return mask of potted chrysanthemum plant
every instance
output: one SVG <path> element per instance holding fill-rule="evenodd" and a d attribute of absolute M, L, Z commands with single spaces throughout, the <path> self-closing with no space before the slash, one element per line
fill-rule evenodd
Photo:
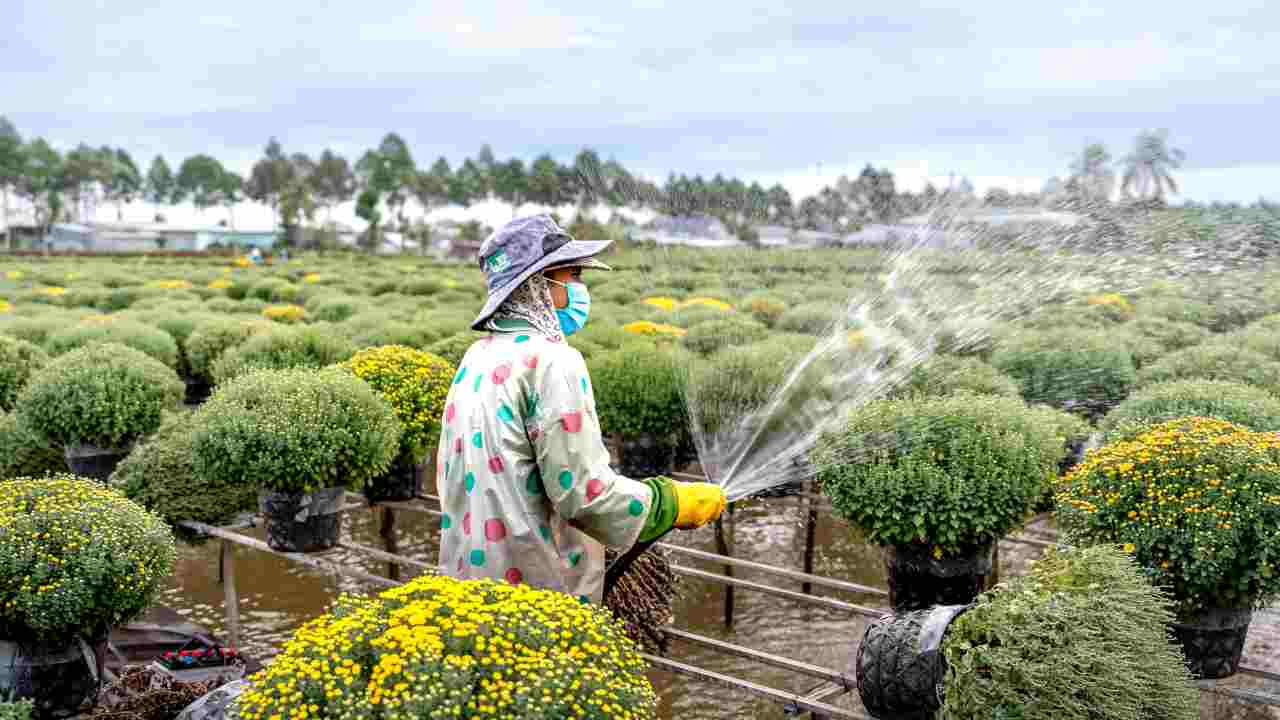
<path fill-rule="evenodd" d="M 442 417 L 446 411 L 445 402 L 456 368 L 446 360 L 430 353 L 399 345 L 388 345 L 362 350 L 340 366 L 363 380 L 393 408 L 402 430 L 396 456 L 387 472 L 373 476 L 363 490 L 370 502 L 412 500 L 420 491 L 421 466 L 430 449 L 439 437 Z"/>

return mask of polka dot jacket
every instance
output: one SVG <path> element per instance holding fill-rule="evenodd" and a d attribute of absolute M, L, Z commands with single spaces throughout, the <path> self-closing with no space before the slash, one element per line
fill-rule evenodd
<path fill-rule="evenodd" d="M 485 577 L 565 592 L 586 601 L 600 602 L 604 573 L 604 545 L 626 549 L 636 542 L 654 501 L 650 486 L 615 474 L 601 436 L 587 366 L 578 350 L 530 330 L 495 334 L 474 343 L 461 361 L 447 399 L 437 460 L 437 482 L 443 508 L 440 559 L 440 572 L 458 578 Z"/>

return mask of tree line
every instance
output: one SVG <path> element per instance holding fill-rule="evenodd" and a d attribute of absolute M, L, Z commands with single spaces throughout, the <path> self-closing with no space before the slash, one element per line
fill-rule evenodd
<path fill-rule="evenodd" d="M 1119 170 L 1122 197 L 1163 204 L 1166 194 L 1179 191 L 1172 174 L 1186 158 L 1183 151 L 1168 147 L 1166 130 L 1138 134 L 1133 152 L 1116 164 L 1102 144 L 1088 143 L 1065 179 L 1051 178 L 1039 193 L 1015 193 L 996 187 L 977 198 L 967 177 L 942 189 L 929 182 L 919 193 L 898 188 L 893 172 L 867 164 L 855 178 L 844 176 L 797 202 L 781 183 L 768 188 L 735 177 L 670 174 L 661 185 L 633 173 L 614 159 L 602 160 L 593 148 L 582 148 L 567 165 L 544 153 L 527 164 L 520 158 L 498 159 L 487 144 L 454 168 L 444 156 L 421 167 L 400 135 L 391 132 L 354 162 L 327 148 L 314 157 L 304 152 L 289 152 L 273 137 L 244 178 L 207 153 L 187 157 L 174 170 L 162 155 L 154 157 L 144 173 L 126 149 L 82 144 L 62 154 L 40 137 L 25 142 L 15 127 L 0 115 L 0 189 L 7 213 L 11 191 L 35 208 L 35 223 L 43 233 L 57 220 L 92 218 L 97 202 L 115 203 L 120 218 L 125 204 L 141 198 L 160 206 L 190 201 L 199 211 L 220 205 L 230 212 L 246 198 L 269 205 L 288 241 L 319 212 L 354 199 L 356 215 L 370 224 L 365 239 L 374 246 L 386 230 L 429 236 L 425 216 L 432 210 L 449 205 L 467 206 L 493 197 L 517 207 L 526 202 L 555 207 L 567 205 L 646 209 L 667 215 L 710 214 L 735 234 L 750 241 L 757 226 L 767 223 L 847 235 L 868 223 L 886 223 L 931 210 L 944 201 L 1012 208 L 1063 207 L 1110 202 Z"/>

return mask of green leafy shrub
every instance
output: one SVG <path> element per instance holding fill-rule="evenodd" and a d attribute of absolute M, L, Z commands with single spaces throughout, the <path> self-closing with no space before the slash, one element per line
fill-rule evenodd
<path fill-rule="evenodd" d="M 48 355 L 36 345 L 23 340 L 0 335 L 0 410 L 7 411 L 12 410 L 19 391 L 26 383 L 32 374 L 49 361 Z"/>
<path fill-rule="evenodd" d="M 1211 335 L 1210 331 L 1191 323 L 1174 321 L 1158 317 L 1141 317 L 1124 326 L 1129 334 L 1146 342 L 1143 347 L 1152 349 L 1144 351 L 1133 348 L 1136 363 L 1141 367 L 1150 363 L 1169 353 L 1200 344 L 1208 339 Z"/>
<path fill-rule="evenodd" d="M 1063 441 L 1017 398 L 960 394 L 945 397 L 877 401 L 853 409 L 843 431 L 822 436 L 811 457 L 836 513 L 861 529 L 869 542 L 884 545 L 928 544 L 936 556 L 963 554 L 999 539 L 1024 521 L 1033 504 L 1048 485 L 1063 454 Z"/>
<path fill-rule="evenodd" d="M 285 280 L 277 278 L 269 278 L 252 285 L 248 292 L 248 297 L 257 299 L 267 303 L 294 303 L 298 298 L 300 288 L 296 285 Z"/>
<path fill-rule="evenodd" d="M 1232 382 L 1193 379 L 1154 384 L 1135 393 L 1106 415 L 1100 426 L 1110 440 L 1133 437 L 1151 426 L 1184 417 L 1199 416 L 1215 418 L 1235 423 L 1256 431 L 1280 430 L 1280 398 L 1261 388 Z"/>
<path fill-rule="evenodd" d="M 743 347 L 726 347 L 705 358 L 677 358 L 674 362 L 685 394 L 692 430 L 698 434 L 725 434 L 739 427 L 745 418 L 762 409 L 775 396 L 798 359 L 813 346 L 814 337 L 786 335 L 772 337 L 766 341 Z M 817 383 L 799 382 L 794 386 L 801 390 L 785 399 L 796 405 L 802 405 L 809 393 L 822 391 Z M 785 407 L 772 414 L 772 420 L 780 424 L 792 420 Z"/>
<path fill-rule="evenodd" d="M 984 395 L 1019 396 L 1019 386 L 1017 382 L 988 364 L 974 358 L 937 356 L 922 364 L 915 366 L 905 381 L 890 392 L 889 397 L 927 396 L 938 397 L 960 392 Z"/>
<path fill-rule="evenodd" d="M 386 471 L 397 452 L 401 428 L 391 407 L 363 381 L 339 367 L 322 369 L 259 370 L 243 375 L 220 387 L 201 409 L 192 447 L 195 471 L 209 482 L 217 481 L 282 492 L 303 492 L 340 485 L 354 490 Z"/>
<path fill-rule="evenodd" d="M 840 312 L 840 306 L 827 303 L 808 303 L 789 308 L 781 314 L 773 326 L 780 331 L 818 335 L 824 333 L 832 327 Z"/>
<path fill-rule="evenodd" d="M 1069 330 L 1063 332 L 1021 333 L 1000 343 L 991 358 L 991 365 L 1018 381 L 1023 398 L 1030 403 L 1039 403 L 1091 415 L 1100 414 L 1124 399 L 1135 383 L 1135 370 L 1132 358 L 1128 350 L 1113 343 L 1102 333 Z"/>
<path fill-rule="evenodd" d="M 402 345 L 418 349 L 423 349 L 440 339 L 440 335 L 430 326 L 403 321 L 378 313 L 363 313 L 338 326 L 342 333 L 347 337 L 359 348 L 376 347 L 386 345 Z"/>
<path fill-rule="evenodd" d="M 63 446 L 88 445 L 109 448 L 124 447 L 158 429 L 164 411 L 176 407 L 182 400 L 186 388 L 172 370 L 137 350 L 121 345 L 108 343 L 81 348 L 54 359 L 33 375 L 18 397 L 17 410 L 20 421 L 50 443 Z"/>
<path fill-rule="evenodd" d="M 23 476 L 36 477 L 54 473 L 65 472 L 67 467 L 62 448 L 54 446 L 19 422 L 16 415 L 0 412 L 0 478 Z"/>
<path fill-rule="evenodd" d="M 266 306 L 266 303 L 260 300 L 238 300 L 227 298 L 214 298 L 204 304 L 205 309 L 210 312 L 235 315 L 239 314 L 250 315 L 259 315 Z"/>
<path fill-rule="evenodd" d="M 764 338 L 769 334 L 768 327 L 756 321 L 745 317 L 728 316 L 700 323 L 691 327 L 682 339 L 682 344 L 694 352 L 705 355 L 724 347 L 748 345 Z"/>
<path fill-rule="evenodd" d="M 312 326 L 299 328 L 280 327 L 264 332 L 254 334 L 244 342 L 224 352 L 213 364 L 211 373 L 215 382 L 220 384 L 254 369 L 319 368 L 343 361 L 351 357 L 358 350 L 350 340 L 320 328 Z"/>
<path fill-rule="evenodd" d="M 941 644 L 946 666 L 943 704 L 938 716 L 947 720 L 988 720 L 992 718 L 1019 718 L 1023 720 L 1191 720 L 1199 718 L 1199 695 L 1177 650 L 1166 639 L 1166 624 L 1173 619 L 1166 599 L 1148 584 L 1131 560 L 1112 548 L 1098 548 L 1052 551 L 1032 565 L 1030 572 L 978 597 L 977 604 L 951 623 Z"/>
<path fill-rule="evenodd" d="M 178 369 L 178 346 L 170 335 L 159 329 L 136 321 L 125 319 L 114 319 L 109 316 L 98 320 L 87 321 L 56 331 L 49 335 L 45 345 L 50 354 L 57 356 L 79 348 L 102 343 L 114 343 L 124 345 L 140 351 L 173 369 Z"/>
<path fill-rule="evenodd" d="M 1091 453 L 1087 459 L 1064 478 L 1058 497 L 1058 519 L 1067 541 L 1079 545 L 1099 544 L 1120 545 L 1134 557 L 1149 579 L 1172 595 L 1180 618 L 1191 619 L 1206 609 L 1260 607 L 1280 596 L 1280 573 L 1276 566 L 1280 551 L 1280 435 L 1254 432 L 1223 420 L 1193 417 L 1158 424 L 1129 440 L 1113 442 Z"/>
<path fill-rule="evenodd" d="M 239 320 L 232 318 L 221 318 L 203 324 L 194 330 L 187 340 L 186 347 L 186 354 L 191 376 L 209 382 L 213 380 L 213 364 L 225 351 L 239 346 L 255 335 L 269 331 L 272 327 L 269 322 L 262 320 Z"/>
<path fill-rule="evenodd" d="M 43 346 L 49 335 L 68 324 L 67 318 L 60 313 L 50 313 L 31 317 L 0 317 L 0 335 L 21 339 L 36 345 Z"/>
<path fill-rule="evenodd" d="M 440 279 L 427 276 L 419 276 L 403 281 L 397 288 L 398 292 L 405 295 L 420 297 L 434 295 L 447 288 Z"/>
<path fill-rule="evenodd" d="M 257 488 L 222 477 L 198 475 L 195 471 L 193 453 L 194 434 L 202 419 L 202 410 L 197 410 L 195 415 L 175 414 L 168 417 L 156 434 L 133 450 L 120 464 L 111 477 L 111 485 L 170 524 L 190 520 L 217 525 L 228 521 L 238 513 L 257 509 Z"/>
<path fill-rule="evenodd" d="M 676 435 L 684 425 L 684 402 L 670 352 L 651 347 L 602 352 L 592 357 L 588 367 L 597 411 L 603 432 L 629 436 L 649 434 L 661 437 Z"/>
<path fill-rule="evenodd" d="M 446 400 L 457 367 L 437 356 L 406 346 L 390 345 L 371 348 L 359 352 L 339 366 L 348 370 L 367 383 L 391 405 L 401 426 L 399 455 L 415 462 L 419 462 L 439 439 Z"/>
<path fill-rule="evenodd" d="M 455 366 L 461 363 L 462 358 L 473 344 L 483 336 L 478 333 L 469 330 L 442 338 L 432 343 L 426 348 L 428 352 L 443 358 Z"/>
<path fill-rule="evenodd" d="M 1159 383 L 1185 379 L 1217 380 L 1242 383 L 1275 391 L 1280 388 L 1280 363 L 1256 352 L 1225 343 L 1208 343 L 1172 353 L 1145 367 L 1137 375 L 1138 387 L 1147 387 Z"/>
<path fill-rule="evenodd" d="M 305 306 L 308 314 L 316 320 L 326 322 L 340 323 L 365 310 L 369 307 L 366 301 L 360 298 L 342 295 L 327 294 L 314 296 L 308 300 Z"/>
<path fill-rule="evenodd" d="M 288 717 L 297 706 L 295 692 L 314 699 L 315 715 L 366 720 L 383 717 L 441 718 L 518 717 L 524 720 L 654 720 L 658 702 L 646 673 L 647 665 L 638 647 L 608 610 L 561 593 L 487 579 L 465 581 L 429 574 L 373 598 L 345 594 L 329 612 L 300 629 L 268 667 L 250 678 L 251 687 L 237 700 L 240 717 Z M 325 670 L 349 665 L 376 668 L 372 673 Z"/>
<path fill-rule="evenodd" d="M 31 720 L 34 716 L 34 705 L 32 701 L 24 700 L 10 702 L 0 702 L 0 720 Z"/>
<path fill-rule="evenodd" d="M 172 570 L 176 552 L 172 534 L 159 518 L 97 482 L 64 474 L 47 478 L 12 478 L 0 482 L 0 544 L 6 551 L 0 554 L 0 637 L 22 641 L 67 642 L 80 633 L 94 638 L 142 613 Z"/>

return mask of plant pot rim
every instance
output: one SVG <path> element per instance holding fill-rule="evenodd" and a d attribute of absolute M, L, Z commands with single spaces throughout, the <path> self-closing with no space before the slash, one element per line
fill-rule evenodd
<path fill-rule="evenodd" d="M 132 451 L 133 443 L 129 442 L 118 446 L 101 446 L 84 443 L 68 444 L 63 446 L 65 458 L 81 458 L 108 455 L 126 455 Z"/>

